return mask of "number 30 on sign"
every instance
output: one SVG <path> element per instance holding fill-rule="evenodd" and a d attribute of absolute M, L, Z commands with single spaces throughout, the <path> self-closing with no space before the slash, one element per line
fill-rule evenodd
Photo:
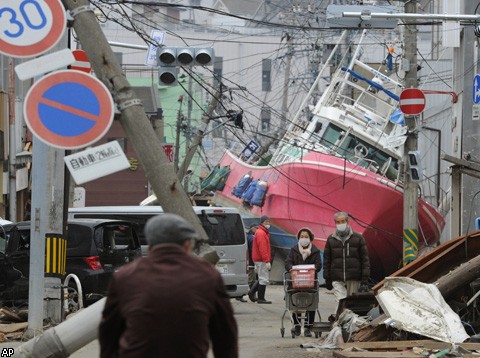
<path fill-rule="evenodd" d="M 49 50 L 56 45 L 62 36 L 65 29 L 66 21 L 65 10 L 60 0 L 3 0 L 0 4 L 0 53 L 14 57 L 32 57 L 43 53 Z"/>

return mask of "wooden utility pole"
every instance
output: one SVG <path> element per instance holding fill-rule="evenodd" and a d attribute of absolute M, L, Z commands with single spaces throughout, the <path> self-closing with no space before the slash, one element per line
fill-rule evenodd
<path fill-rule="evenodd" d="M 408 171 L 409 164 L 408 152 L 417 150 L 417 136 L 415 120 L 415 116 L 406 116 L 406 123 L 408 127 L 408 134 L 404 149 L 404 160 L 405 164 L 404 181 L 403 239 L 403 265 L 415 259 L 417 254 L 416 250 L 411 250 L 412 246 L 409 243 L 415 242 L 418 250 L 418 184 L 412 181 Z M 418 84 L 417 75 L 417 34 L 416 19 L 405 19 L 404 48 L 404 64 L 406 67 L 405 88 L 416 88 Z M 416 13 L 417 9 L 417 0 L 412 0 L 405 3 L 405 13 Z M 420 177 L 423 174 L 419 173 Z"/>
<path fill-rule="evenodd" d="M 194 212 L 187 195 L 183 189 L 182 185 L 166 155 L 146 115 L 142 104 L 122 72 L 99 24 L 88 0 L 61 0 L 74 19 L 73 26 L 77 36 L 92 65 L 94 71 L 99 80 L 103 82 L 111 92 L 118 109 L 121 113 L 120 122 L 129 140 L 133 146 L 145 171 L 145 174 L 165 212 L 175 213 L 183 217 L 193 225 L 203 240 L 207 241 L 207 236 L 201 225 L 200 221 Z M 219 261 L 216 251 L 207 245 L 202 245 L 199 254 L 212 262 Z"/>
<path fill-rule="evenodd" d="M 192 141 L 190 146 L 188 148 L 184 160 L 180 166 L 177 173 L 178 177 L 181 181 L 183 179 L 196 151 L 202 140 L 207 127 L 210 121 L 212 115 L 218 104 L 219 100 L 221 96 L 221 84 L 210 101 L 207 109 L 202 116 L 202 123 L 197 130 L 197 133 L 195 137 Z"/>

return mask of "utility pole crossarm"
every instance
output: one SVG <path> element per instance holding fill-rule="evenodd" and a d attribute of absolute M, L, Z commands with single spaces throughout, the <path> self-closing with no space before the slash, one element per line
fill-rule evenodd
<path fill-rule="evenodd" d="M 457 158 L 447 154 L 442 154 L 441 158 L 446 161 L 454 164 L 454 165 L 475 171 L 479 172 L 477 175 L 480 174 L 480 167 L 480 163 L 473 162 L 468 160 Z"/>
<path fill-rule="evenodd" d="M 407 13 L 385 13 L 365 11 L 363 12 L 342 12 L 342 17 L 351 18 L 359 18 L 366 17 L 373 18 L 396 19 L 404 19 L 413 20 L 422 19 L 431 20 L 454 21 L 480 21 L 480 15 L 465 15 L 459 14 L 455 15 L 445 14 L 429 14 Z"/>
<path fill-rule="evenodd" d="M 221 85 L 215 93 L 210 101 L 207 109 L 202 116 L 202 123 L 197 130 L 197 133 L 191 144 L 187 150 L 184 160 L 180 166 L 177 173 L 179 180 L 182 181 L 197 149 L 199 145 L 200 145 L 207 127 L 211 119 L 211 117 L 218 104 L 221 93 Z"/>

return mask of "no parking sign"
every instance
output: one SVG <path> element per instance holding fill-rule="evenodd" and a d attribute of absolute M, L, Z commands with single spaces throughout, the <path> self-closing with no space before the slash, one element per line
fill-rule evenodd
<path fill-rule="evenodd" d="M 99 140 L 108 130 L 112 124 L 114 113 L 114 104 L 110 93 L 103 83 L 94 77 L 83 72 L 66 70 L 52 73 L 43 77 L 33 85 L 27 94 L 24 103 L 24 113 L 27 126 L 39 139 L 52 146 L 65 149 L 75 149 L 85 147 Z"/>

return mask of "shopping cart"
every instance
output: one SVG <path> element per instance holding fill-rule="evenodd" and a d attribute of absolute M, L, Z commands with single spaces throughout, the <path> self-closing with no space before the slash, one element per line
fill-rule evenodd
<path fill-rule="evenodd" d="M 315 311 L 318 316 L 318 321 L 321 321 L 321 316 L 318 309 L 319 295 L 318 289 L 319 285 L 314 268 L 310 269 L 295 269 L 295 267 L 289 272 L 285 272 L 283 276 L 285 299 L 285 308 L 281 320 L 281 335 L 283 338 L 285 333 L 284 320 L 287 313 L 292 324 L 291 333 L 292 338 L 295 338 L 295 323 L 293 317 L 293 313 L 296 313 L 299 321 L 306 320 L 308 311 Z M 316 328 L 314 324 L 311 330 L 317 339 L 321 333 Z"/>

